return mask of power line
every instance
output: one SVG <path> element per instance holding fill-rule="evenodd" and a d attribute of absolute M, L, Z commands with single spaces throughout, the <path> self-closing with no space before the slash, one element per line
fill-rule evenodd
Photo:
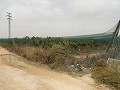
<path fill-rule="evenodd" d="M 11 38 L 11 22 L 12 18 L 11 20 L 12 16 L 12 13 L 7 12 L 7 16 L 6 14 L 8 21 L 8 38 Z"/>

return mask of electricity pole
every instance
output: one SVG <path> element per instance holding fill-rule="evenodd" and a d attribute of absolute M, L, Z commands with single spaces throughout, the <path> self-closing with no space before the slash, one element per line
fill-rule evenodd
<path fill-rule="evenodd" d="M 8 20 L 8 38 L 11 38 L 11 22 L 12 18 L 11 20 L 12 16 L 12 13 L 7 12 L 7 15 L 6 16 Z"/>

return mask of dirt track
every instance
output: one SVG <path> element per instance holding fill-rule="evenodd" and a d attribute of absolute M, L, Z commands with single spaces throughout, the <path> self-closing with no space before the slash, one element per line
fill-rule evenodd
<path fill-rule="evenodd" d="M 0 48 L 0 90 L 111 90 L 102 85 L 97 85 L 94 81 L 90 76 L 89 74 L 82 77 L 75 79 L 77 78 L 72 78 L 72 77 L 66 74 L 58 72 L 52 71 L 50 69 L 42 67 L 38 67 L 40 68 L 24 63 L 22 59 L 22 58 L 16 55 L 9 52 L 5 49 L 1 47 Z M 22 61 L 20 61 L 21 59 Z"/>

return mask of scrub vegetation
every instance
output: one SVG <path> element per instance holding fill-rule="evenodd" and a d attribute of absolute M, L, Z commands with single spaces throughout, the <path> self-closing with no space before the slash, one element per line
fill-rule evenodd
<path fill-rule="evenodd" d="M 106 60 L 98 60 L 94 65 L 92 68 L 92 77 L 97 81 L 101 83 L 103 83 L 115 88 L 119 90 L 120 90 L 120 72 L 116 65 L 111 65 L 107 64 Z"/>
<path fill-rule="evenodd" d="M 84 53 L 91 54 L 91 53 L 95 53 L 105 51 L 109 41 L 99 41 L 93 40 L 95 41 L 89 40 L 90 41 L 84 40 L 69 40 L 60 38 L 56 38 L 46 37 L 48 38 L 33 37 L 31 38 L 26 36 L 25 38 L 21 38 L 5 39 L 1 39 L 0 42 L 1 46 L 5 47 L 6 48 L 10 51 L 19 55 L 25 58 L 29 61 L 31 62 L 35 62 L 41 64 L 45 64 L 49 66 L 52 69 L 69 72 L 71 72 L 71 71 L 67 66 L 65 63 L 67 59 L 69 59 L 73 61 L 74 63 L 75 59 L 74 55 L 80 55 Z M 107 61 L 102 59 L 98 60 L 97 60 L 92 67 L 92 77 L 97 81 L 111 86 L 117 88 L 115 89 L 120 89 L 120 73 L 116 66 L 107 64 L 106 62 Z M 71 64 L 73 64 L 72 62 Z"/>

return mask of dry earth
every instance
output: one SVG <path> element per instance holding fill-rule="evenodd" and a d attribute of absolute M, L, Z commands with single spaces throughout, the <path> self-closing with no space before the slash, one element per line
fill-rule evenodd
<path fill-rule="evenodd" d="M 64 73 L 57 72 L 53 71 L 48 68 L 44 67 L 37 67 L 24 62 L 23 63 L 24 59 L 22 57 L 18 56 L 15 54 L 9 52 L 5 49 L 1 47 L 0 48 L 0 90 L 110 90 L 109 88 L 104 85 L 97 85 L 94 81 L 90 76 L 90 74 L 86 75 L 82 77 L 76 78 L 74 78 Z"/>

